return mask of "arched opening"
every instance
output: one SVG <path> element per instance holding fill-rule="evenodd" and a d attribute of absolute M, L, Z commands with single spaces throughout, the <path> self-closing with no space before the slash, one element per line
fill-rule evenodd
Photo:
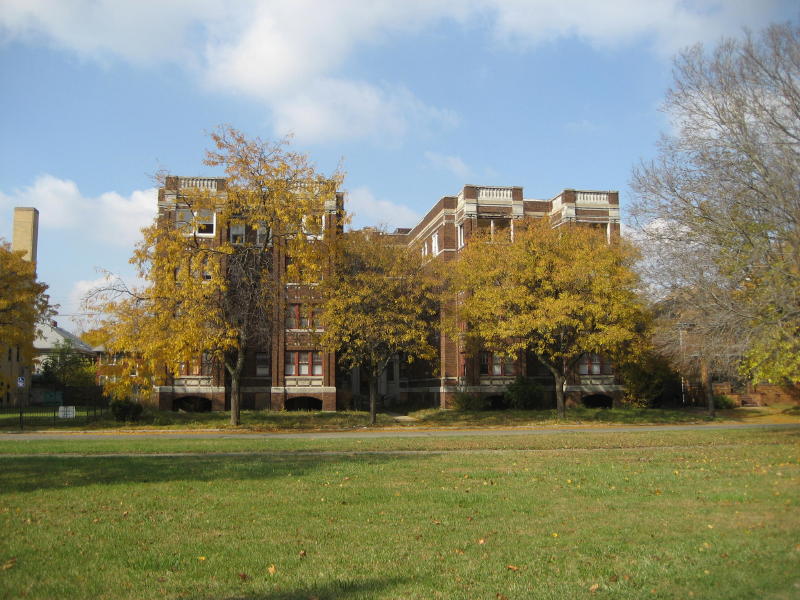
<path fill-rule="evenodd" d="M 508 409 L 508 403 L 503 395 L 494 395 L 486 398 L 486 406 L 488 410 L 504 410 Z"/>
<path fill-rule="evenodd" d="M 297 397 L 295 398 L 290 398 L 285 401 L 284 409 L 288 411 L 298 411 L 302 410 L 311 411 L 322 411 L 322 400 L 311 397 Z"/>
<path fill-rule="evenodd" d="M 173 411 L 197 412 L 208 412 L 212 410 L 212 403 L 210 399 L 201 397 L 181 397 L 173 399 L 172 408 Z"/>
<path fill-rule="evenodd" d="M 613 408 L 613 400 L 610 396 L 603 394 L 594 394 L 583 397 L 582 401 L 584 406 L 588 408 Z"/>

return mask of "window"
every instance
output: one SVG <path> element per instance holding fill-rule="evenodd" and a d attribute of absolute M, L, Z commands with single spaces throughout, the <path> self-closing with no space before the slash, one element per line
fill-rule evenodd
<path fill-rule="evenodd" d="M 264 352 L 257 352 L 255 356 L 255 360 L 256 364 L 255 366 L 256 376 L 261 377 L 266 377 L 270 375 L 270 370 L 269 357 L 268 353 Z"/>
<path fill-rule="evenodd" d="M 304 306 L 298 303 L 288 304 L 286 311 L 285 326 L 288 329 L 314 329 L 315 311 L 313 307 Z"/>
<path fill-rule="evenodd" d="M 190 235 L 195 234 L 199 236 L 209 237 L 214 236 L 216 215 L 213 211 L 207 210 L 193 211 L 186 208 L 176 210 L 176 227 L 183 230 L 185 234 Z"/>
<path fill-rule="evenodd" d="M 215 215 L 212 211 L 206 210 L 202 210 L 197 212 L 195 216 L 196 226 L 196 231 L 197 235 L 210 236 L 214 235 L 215 227 Z"/>
<path fill-rule="evenodd" d="M 201 357 L 201 376 L 211 376 L 213 367 L 213 358 L 211 353 L 207 351 L 204 351 Z"/>
<path fill-rule="evenodd" d="M 231 224 L 229 228 L 229 235 L 230 243 L 237 245 L 244 244 L 245 240 L 245 224 Z"/>
<path fill-rule="evenodd" d="M 464 245 L 464 224 L 459 224 L 457 230 L 457 240 L 458 248 L 462 248 Z"/>
<path fill-rule="evenodd" d="M 302 307 L 298 307 L 299 309 L 299 327 L 302 329 L 308 329 L 311 325 L 310 315 L 308 310 L 303 310 Z"/>
<path fill-rule="evenodd" d="M 323 372 L 322 354 L 319 352 L 312 352 L 312 375 L 317 376 L 322 376 Z"/>
<path fill-rule="evenodd" d="M 514 374 L 514 357 L 504 357 L 498 353 L 488 352 L 485 351 L 480 353 L 480 375 L 509 376 Z"/>
<path fill-rule="evenodd" d="M 200 269 L 201 273 L 201 276 L 204 281 L 210 281 L 212 278 L 212 273 L 209 267 L 208 260 L 208 256 L 202 258 L 201 263 Z"/>
<path fill-rule="evenodd" d="M 439 252 L 439 233 L 437 232 L 435 233 L 434 233 L 431 239 L 431 243 L 432 249 L 431 251 L 433 255 L 437 255 Z"/>
<path fill-rule="evenodd" d="M 270 245 L 272 242 L 271 230 L 264 224 L 259 224 L 256 229 L 256 244 L 259 246 Z"/>
<path fill-rule="evenodd" d="M 310 359 L 309 352 L 298 352 L 298 371 L 297 371 L 299 375 L 310 375 Z"/>
<path fill-rule="evenodd" d="M 428 249 L 427 240 L 424 242 L 423 242 L 421 250 L 421 253 L 423 257 L 428 255 Z"/>
<path fill-rule="evenodd" d="M 300 304 L 289 304 L 286 309 L 285 326 L 288 329 L 295 329 L 299 328 L 300 316 Z"/>
<path fill-rule="evenodd" d="M 599 355 L 587 353 L 582 356 L 578 364 L 578 371 L 580 375 L 612 375 L 613 364 L 607 359 Z"/>
<path fill-rule="evenodd" d="M 491 353 L 487 352 L 480 352 L 480 368 L 479 373 L 482 375 L 489 375 L 490 371 Z"/>
<path fill-rule="evenodd" d="M 323 375 L 322 360 L 322 356 L 320 352 L 306 351 L 291 351 L 285 353 L 285 368 L 284 372 L 286 376 L 306 376 L 310 375 L 319 376 Z"/>
<path fill-rule="evenodd" d="M 298 352 L 286 352 L 285 357 L 285 372 L 284 370 L 286 376 L 293 376 L 297 374 L 297 368 L 296 364 Z"/>

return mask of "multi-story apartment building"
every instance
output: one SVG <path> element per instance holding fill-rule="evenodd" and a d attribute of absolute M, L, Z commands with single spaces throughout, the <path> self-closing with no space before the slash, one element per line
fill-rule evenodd
<path fill-rule="evenodd" d="M 277 308 L 272 340 L 248 355 L 242 383 L 242 408 L 264 409 L 312 408 L 329 410 L 351 405 L 353 398 L 366 395 L 365 383 L 358 372 L 344 373 L 337 370 L 335 356 L 316 347 L 314 341 L 315 317 L 309 287 L 288 284 Z M 442 197 L 413 228 L 398 229 L 392 234 L 398 243 L 418 246 L 423 254 L 446 262 L 454 259 L 476 231 L 512 236 L 516 222 L 527 217 L 549 218 L 554 228 L 573 223 L 603 229 L 609 239 L 620 234 L 618 192 L 565 190 L 550 200 L 525 199 L 522 187 L 494 187 L 467 185 L 457 195 Z M 532 356 L 520 356 L 511 361 L 484 351 L 472 357 L 455 341 L 442 334 L 439 338 L 439 357 L 435 364 L 417 362 L 410 366 L 398 359 L 388 367 L 379 385 L 380 394 L 399 401 L 412 400 L 434 406 L 448 407 L 459 389 L 487 396 L 498 396 L 518 374 L 541 379 L 545 386 L 551 377 Z M 165 409 L 181 407 L 223 409 L 228 405 L 226 375 L 221 367 L 200 359 L 186 364 L 156 391 L 157 404 Z M 615 380 L 610 365 L 600 356 L 586 356 L 570 379 L 566 394 L 574 402 L 588 396 L 612 399 L 623 391 Z M 201 188 L 222 197 L 225 193 L 225 179 L 169 177 L 159 193 L 159 218 L 178 219 L 181 211 L 180 194 L 181 188 Z M 336 199 L 325 205 L 323 220 L 324 235 L 336 235 L 340 230 L 344 196 L 337 194 Z M 225 231 L 217 227 L 213 213 L 201 225 L 205 236 L 216 242 L 242 235 L 258 235 L 234 226 Z M 286 259 L 277 243 L 273 262 L 282 274 Z"/>
<path fill-rule="evenodd" d="M 247 355 L 240 387 L 243 409 L 273 409 L 312 408 L 336 411 L 337 400 L 335 356 L 331 353 L 322 351 L 314 342 L 313 288 L 287 282 L 282 293 L 278 295 L 271 340 Z M 182 364 L 179 372 L 172 374 L 165 383 L 156 389 L 157 403 L 161 409 L 182 408 L 223 410 L 229 405 L 229 384 L 227 375 L 220 365 L 199 358 Z M 181 223 L 185 209 L 181 202 L 181 190 L 200 189 L 219 197 L 224 202 L 227 182 L 222 178 L 168 177 L 159 192 L 158 205 L 159 219 Z M 218 244 L 227 239 L 233 244 L 246 240 L 261 243 L 260 235 L 270 235 L 268 231 L 239 225 L 223 228 L 217 226 L 216 215 L 210 213 L 198 225 L 198 235 L 203 237 L 211 244 Z M 341 231 L 343 210 L 343 195 L 337 192 L 335 199 L 325 202 L 322 216 L 322 236 L 336 235 Z M 287 255 L 279 239 L 269 244 L 273 255 L 273 267 L 277 280 L 286 282 Z"/>
<path fill-rule="evenodd" d="M 515 223 L 524 218 L 549 218 L 553 227 L 575 224 L 602 229 L 610 240 L 620 234 L 619 192 L 565 190 L 550 200 L 524 198 L 523 187 L 478 186 L 466 185 L 456 196 L 442 197 L 412 229 L 398 229 L 395 233 L 401 243 L 420 245 L 422 253 L 447 261 L 455 259 L 472 235 L 479 231 L 495 236 L 513 237 Z M 453 395 L 459 390 L 490 397 L 499 397 L 516 376 L 521 375 L 538 380 L 544 389 L 552 389 L 552 376 L 532 355 L 520 356 L 512 361 L 485 351 L 472 356 L 456 341 L 442 334 L 439 339 L 439 358 L 436 365 L 419 365 L 405 373 L 391 373 L 382 386 L 383 393 L 390 397 L 402 398 L 415 397 L 431 405 L 446 407 L 452 404 Z M 577 373 L 572 374 L 566 391 L 568 400 L 576 403 L 588 397 L 589 401 L 608 402 L 620 397 L 623 390 L 616 380 L 610 363 L 602 357 L 591 355 L 583 358 L 579 364 Z"/>

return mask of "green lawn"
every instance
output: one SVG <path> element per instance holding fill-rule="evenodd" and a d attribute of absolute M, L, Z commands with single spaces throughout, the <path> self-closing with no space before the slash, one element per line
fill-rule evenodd
<path fill-rule="evenodd" d="M 800 584 L 800 514 L 797 497 L 800 481 L 800 430 L 775 430 L 558 434 L 490 437 L 311 440 L 271 439 L 222 440 L 29 441 L 22 446 L 29 452 L 253 452 L 240 455 L 13 456 L 18 441 L 0 445 L 0 598 L 227 598 L 284 600 L 382 598 L 796 598 Z"/>
<path fill-rule="evenodd" d="M 708 421 L 704 410 L 693 408 L 677 410 L 642 408 L 592 409 L 579 407 L 569 409 L 565 419 L 559 421 L 555 410 L 531 411 L 512 410 L 490 411 L 464 411 L 429 409 L 410 413 L 416 421 L 401 423 L 405 427 L 464 428 L 583 425 L 605 425 L 684 424 Z M 229 424 L 229 412 L 214 412 L 200 413 L 148 410 L 136 424 L 115 422 L 109 413 L 102 419 L 93 420 L 91 410 L 87 416 L 85 408 L 78 407 L 76 420 L 54 418 L 53 409 L 39 417 L 26 419 L 24 430 L 48 430 L 159 429 L 233 429 Z M 241 412 L 241 427 L 235 428 L 247 431 L 315 431 L 360 429 L 368 426 L 369 416 L 367 412 L 347 411 L 330 412 L 296 411 L 261 411 L 249 410 Z M 796 405 L 776 405 L 771 407 L 747 408 L 719 411 L 715 420 L 719 422 L 788 422 L 800 423 L 800 408 Z M 19 430 L 19 413 L 8 411 L 0 412 L 0 432 Z M 377 427 L 395 427 L 401 425 L 389 415 L 379 413 Z"/>

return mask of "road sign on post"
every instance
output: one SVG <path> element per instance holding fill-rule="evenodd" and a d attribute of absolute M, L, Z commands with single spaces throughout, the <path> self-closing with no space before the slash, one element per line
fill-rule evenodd
<path fill-rule="evenodd" d="M 24 388 L 25 386 L 25 377 L 23 376 L 21 376 L 17 378 L 17 387 L 20 388 Z"/>

